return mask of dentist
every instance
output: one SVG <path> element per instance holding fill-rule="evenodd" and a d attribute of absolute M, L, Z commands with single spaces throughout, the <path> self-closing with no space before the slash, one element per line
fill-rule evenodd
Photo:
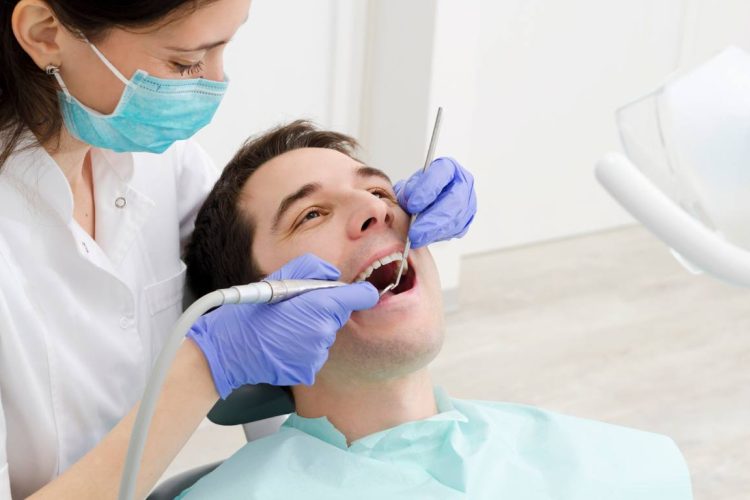
<path fill-rule="evenodd" d="M 250 0 L 139 0 L 104 2 L 97 0 L 0 0 L 0 498 L 102 498 L 115 497 L 138 401 L 152 365 L 181 308 L 185 266 L 180 259 L 182 246 L 192 233 L 194 216 L 218 175 L 207 154 L 188 138 L 211 121 L 227 87 L 222 61 L 223 49 L 247 17 Z M 282 306 L 247 306 L 200 324 L 181 348 L 169 376 L 154 417 L 138 481 L 138 496 L 145 496 L 215 402 L 242 384 L 263 382 L 281 384 L 311 383 L 327 356 L 327 349 L 352 312 L 374 306 L 379 296 L 371 285 L 363 283 L 342 288 L 314 292 L 289 300 Z M 396 185 L 399 201 L 408 212 L 421 213 L 410 234 L 415 246 L 464 235 L 477 208 L 471 175 L 452 160 L 440 159 L 422 176 Z M 280 277 L 335 279 L 339 272 L 318 259 L 297 259 L 277 271 Z M 243 331 L 242 343 L 226 336 L 225 331 Z M 308 336 L 317 340 L 303 345 L 290 339 Z"/>

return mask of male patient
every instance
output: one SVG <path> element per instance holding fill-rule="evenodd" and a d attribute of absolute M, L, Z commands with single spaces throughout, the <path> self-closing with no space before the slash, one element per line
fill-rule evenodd
<path fill-rule="evenodd" d="M 338 334 L 327 361 L 311 386 L 292 386 L 296 410 L 276 434 L 249 443 L 185 493 L 185 498 L 239 498 L 480 499 L 671 500 L 692 498 L 688 472 L 680 453 L 670 438 L 513 404 L 454 400 L 433 385 L 427 367 L 442 346 L 444 323 L 438 272 L 427 247 L 411 251 L 402 284 L 371 309 L 354 313 Z M 364 165 L 354 157 L 355 140 L 299 121 L 271 131 L 246 143 L 227 167 L 197 219 L 195 238 L 188 251 L 189 279 L 198 293 L 259 279 L 295 258 L 322 258 L 340 269 L 343 281 L 369 280 L 380 290 L 391 281 L 400 262 L 409 217 L 398 205 L 389 178 L 380 171 Z M 222 252 L 209 251 L 226 245 Z"/>

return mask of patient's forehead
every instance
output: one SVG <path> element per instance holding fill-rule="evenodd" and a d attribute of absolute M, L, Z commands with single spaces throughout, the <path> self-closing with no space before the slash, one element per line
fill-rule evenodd
<path fill-rule="evenodd" d="M 272 220 L 280 201 L 284 198 L 307 184 L 317 183 L 325 187 L 345 187 L 363 184 L 365 178 L 358 174 L 365 165 L 343 153 L 332 149 L 322 148 L 301 148 L 287 152 L 272 159 L 260 166 L 256 172 L 250 177 L 243 188 L 242 199 L 243 208 L 255 222 L 261 225 Z M 391 185 L 387 178 L 378 178 L 377 182 L 386 185 Z"/>
<path fill-rule="evenodd" d="M 340 182 L 348 181 L 354 176 L 356 169 L 362 166 L 360 162 L 336 150 L 324 148 L 301 148 L 287 152 L 272 159 L 262 165 L 250 179 L 264 189 L 269 188 L 271 184 L 280 188 L 295 188 L 310 182 L 322 182 L 336 180 Z"/>

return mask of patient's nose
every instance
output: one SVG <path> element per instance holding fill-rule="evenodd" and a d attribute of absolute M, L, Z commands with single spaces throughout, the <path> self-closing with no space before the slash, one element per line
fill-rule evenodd
<path fill-rule="evenodd" d="M 371 199 L 363 200 L 356 208 L 349 223 L 348 231 L 351 238 L 357 238 L 373 231 L 382 230 L 391 227 L 394 219 L 394 215 L 393 210 L 385 200 L 370 195 Z"/>

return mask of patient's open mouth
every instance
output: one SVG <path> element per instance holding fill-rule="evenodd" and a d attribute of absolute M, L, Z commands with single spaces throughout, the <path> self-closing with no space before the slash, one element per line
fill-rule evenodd
<path fill-rule="evenodd" d="M 395 253 L 377 260 L 358 276 L 355 281 L 368 281 L 381 291 L 395 281 L 402 259 L 402 255 L 399 251 Z M 413 288 L 415 281 L 414 267 L 407 262 L 398 287 L 390 291 L 395 295 L 405 292 Z"/>

